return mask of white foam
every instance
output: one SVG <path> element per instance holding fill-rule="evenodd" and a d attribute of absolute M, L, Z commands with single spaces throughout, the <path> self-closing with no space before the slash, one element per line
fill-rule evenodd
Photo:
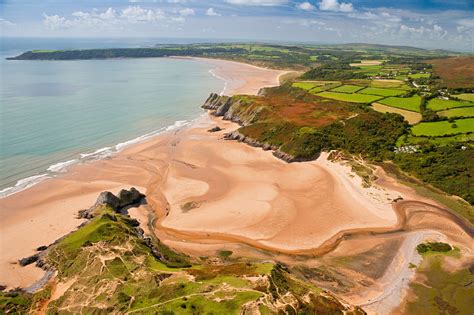
<path fill-rule="evenodd" d="M 31 176 L 17 181 L 15 186 L 5 188 L 0 191 L 0 198 L 10 195 L 30 187 L 48 178 L 54 177 L 54 173 L 58 173 L 66 171 L 67 167 L 82 161 L 88 161 L 102 159 L 108 157 L 117 152 L 130 145 L 145 141 L 164 132 L 175 130 L 190 124 L 198 119 L 191 121 L 183 120 L 177 121 L 173 124 L 169 126 L 161 128 L 157 130 L 127 141 L 118 144 L 114 147 L 107 147 L 101 148 L 89 153 L 81 153 L 79 158 L 57 163 L 48 167 L 47 170 L 50 173 Z"/>
<path fill-rule="evenodd" d="M 80 160 L 76 159 L 74 159 L 65 162 L 61 162 L 50 166 L 47 170 L 53 172 L 64 172 L 68 166 L 72 165 L 78 162 Z"/>
<path fill-rule="evenodd" d="M 8 187 L 2 190 L 0 190 L 0 197 L 4 197 L 15 193 L 28 188 L 38 183 L 43 181 L 48 178 L 51 178 L 46 174 L 38 174 L 40 175 L 36 175 L 25 178 L 17 181 L 17 183 L 12 187 Z"/>
<path fill-rule="evenodd" d="M 172 125 L 169 126 L 149 133 L 130 140 L 120 143 L 115 146 L 115 151 L 119 151 L 128 146 L 134 144 L 147 140 L 155 136 L 160 134 L 165 131 L 171 131 L 177 129 L 178 129 L 189 124 L 190 124 L 190 122 L 186 120 L 180 120 L 182 121 L 177 121 Z"/>
<path fill-rule="evenodd" d="M 105 147 L 103 148 L 98 149 L 95 151 L 90 153 L 86 153 L 80 154 L 81 158 L 101 158 L 109 156 L 113 153 L 111 147 Z"/>
<path fill-rule="evenodd" d="M 223 81 L 224 81 L 224 86 L 222 90 L 219 94 L 219 95 L 223 96 L 226 90 L 227 90 L 228 84 L 228 80 L 218 75 L 214 72 L 217 68 L 213 69 L 210 69 L 209 72 L 211 75 Z"/>

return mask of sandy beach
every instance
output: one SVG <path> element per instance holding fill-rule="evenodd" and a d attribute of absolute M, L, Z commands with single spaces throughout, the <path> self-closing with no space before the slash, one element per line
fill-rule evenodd
<path fill-rule="evenodd" d="M 161 204 L 161 197 L 153 195 L 152 183 L 160 181 L 162 174 L 165 174 L 165 152 L 159 143 L 171 141 L 170 134 L 163 134 L 148 142 L 139 144 L 120 153 L 110 159 L 71 167 L 65 175 L 46 180 L 30 188 L 0 199 L 0 271 L 0 284 L 9 287 L 27 287 L 41 278 L 44 272 L 33 265 L 19 267 L 18 260 L 36 253 L 36 248 L 49 244 L 73 230 L 84 221 L 76 218 L 79 210 L 88 208 L 93 205 L 99 193 L 106 190 L 116 193 L 121 189 L 133 186 L 149 195 L 148 199 L 151 205 Z M 256 94 L 261 87 L 278 85 L 280 76 L 287 72 L 267 69 L 235 62 L 199 58 L 198 60 L 209 64 L 212 73 L 227 82 L 225 90 L 226 94 L 244 93 L 249 94 Z M 147 154 L 156 158 L 147 160 Z M 136 152 L 142 152 L 139 157 Z M 163 160 L 159 160 L 162 153 Z"/>
<path fill-rule="evenodd" d="M 452 239 L 468 249 L 471 237 L 433 202 L 419 197 L 406 187 L 399 185 L 380 172 L 380 183 L 363 189 L 361 179 L 352 173 L 350 166 L 329 161 L 325 152 L 317 161 L 289 164 L 275 158 L 272 153 L 240 143 L 223 139 L 223 134 L 238 128 L 236 124 L 204 115 L 189 128 L 181 128 L 127 148 L 109 159 L 74 166 L 63 176 L 45 181 L 33 187 L 0 200 L 1 239 L 0 280 L 1 285 L 27 287 L 39 279 L 44 272 L 32 266 L 21 268 L 16 263 L 19 259 L 33 254 L 38 246 L 47 245 L 77 227 L 82 221 L 76 218 L 78 211 L 91 206 L 100 192 L 106 190 L 116 192 L 122 188 L 136 187 L 147 196 L 147 205 L 142 211 L 153 211 L 158 219 L 155 228 L 156 235 L 168 245 L 189 253 L 214 252 L 226 244 L 244 244 L 281 253 L 315 254 L 338 245 L 349 231 L 355 236 L 365 231 L 383 232 L 395 230 L 435 229 L 442 222 L 441 230 Z M 214 60 L 204 60 L 212 65 L 214 75 L 228 80 L 224 94 L 256 94 L 261 86 L 276 86 L 283 71 L 270 70 L 233 62 Z M 406 200 L 395 209 L 391 201 L 400 197 Z M 224 130 L 209 134 L 208 129 L 217 125 Z M 147 214 L 136 214 L 143 221 Z M 350 240 L 343 246 L 350 251 Z M 424 215 L 416 216 L 422 207 Z M 362 304 L 366 302 L 362 297 L 357 301 Z M 404 252 L 411 252 L 411 245 Z M 371 294 L 374 300 L 378 294 Z"/>

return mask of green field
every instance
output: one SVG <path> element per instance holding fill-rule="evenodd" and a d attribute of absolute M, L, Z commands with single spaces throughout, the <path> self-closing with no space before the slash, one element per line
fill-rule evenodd
<path fill-rule="evenodd" d="M 354 93 L 364 88 L 363 86 L 351 85 L 342 85 L 342 86 L 332 89 L 331 92 L 346 93 Z"/>
<path fill-rule="evenodd" d="M 411 128 L 413 135 L 418 136 L 428 136 L 437 137 L 441 136 L 458 134 L 474 132 L 474 118 L 469 118 L 465 119 L 459 119 L 452 123 L 445 121 L 431 122 L 421 123 L 416 125 Z"/>
<path fill-rule="evenodd" d="M 419 144 L 424 142 L 428 142 L 437 145 L 442 146 L 457 143 L 472 141 L 474 141 L 474 134 L 461 134 L 452 136 L 432 138 L 433 137 L 422 137 L 424 136 L 417 137 L 410 135 L 405 135 L 399 138 L 396 145 L 398 147 L 405 145 L 412 144 Z"/>
<path fill-rule="evenodd" d="M 405 82 L 398 80 L 372 80 L 370 84 L 370 87 L 379 88 L 391 88 L 396 89 L 409 90 L 410 88 L 405 83 Z"/>
<path fill-rule="evenodd" d="M 354 72 L 359 73 L 364 73 L 368 75 L 376 75 L 381 71 L 382 67 L 383 66 L 377 65 L 363 65 L 361 66 L 356 66 L 361 69 L 354 69 Z"/>
<path fill-rule="evenodd" d="M 349 102 L 358 103 L 370 103 L 378 100 L 382 97 L 378 96 L 363 94 L 356 94 L 358 93 L 352 94 L 345 93 L 327 92 L 322 92 L 315 95 L 322 97 L 332 99 Z"/>
<path fill-rule="evenodd" d="M 446 100 L 435 98 L 428 101 L 427 108 L 428 108 L 434 111 L 439 111 L 454 108 L 465 107 L 474 106 L 474 103 L 460 101 L 452 100 Z"/>
<path fill-rule="evenodd" d="M 304 82 L 296 82 L 292 84 L 292 87 L 300 88 L 306 90 L 310 90 L 318 85 L 314 84 L 316 83 Z"/>
<path fill-rule="evenodd" d="M 446 110 L 438 112 L 438 115 L 450 118 L 453 117 L 474 117 L 474 106 L 472 107 L 455 108 L 448 110 Z"/>
<path fill-rule="evenodd" d="M 358 92 L 362 94 L 367 94 L 383 96 L 398 96 L 406 93 L 406 91 L 398 90 L 394 89 L 376 88 L 368 87 Z"/>
<path fill-rule="evenodd" d="M 415 95 L 413 96 L 408 98 L 394 97 L 389 97 L 379 101 L 379 103 L 390 106 L 403 109 L 418 112 L 420 111 L 421 96 Z"/>
<path fill-rule="evenodd" d="M 432 75 L 429 73 L 418 73 L 414 74 L 409 74 L 408 77 L 413 79 L 424 78 L 428 78 Z"/>
<path fill-rule="evenodd" d="M 467 101 L 474 102 L 474 93 L 464 93 L 457 95 L 453 95 L 453 97 L 455 97 L 459 99 Z"/>

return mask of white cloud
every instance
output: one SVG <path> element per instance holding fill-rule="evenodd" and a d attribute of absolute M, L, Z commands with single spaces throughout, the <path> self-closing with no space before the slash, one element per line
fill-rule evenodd
<path fill-rule="evenodd" d="M 16 24 L 12 22 L 3 18 L 0 18 L 0 26 L 6 27 L 10 26 L 14 26 Z"/>
<path fill-rule="evenodd" d="M 215 8 L 209 8 L 207 9 L 205 14 L 208 16 L 220 16 L 222 15 L 218 13 L 213 9 Z"/>
<path fill-rule="evenodd" d="M 319 4 L 319 9 L 323 11 L 347 12 L 351 12 L 355 10 L 354 9 L 352 3 L 346 2 L 341 2 L 340 4 L 338 0 L 322 0 Z"/>
<path fill-rule="evenodd" d="M 189 8 L 185 8 L 180 10 L 179 9 L 179 14 L 182 16 L 190 16 L 195 15 L 195 11 L 193 9 Z"/>
<path fill-rule="evenodd" d="M 145 9 L 139 6 L 129 6 L 121 11 L 120 18 L 126 19 L 129 23 L 140 23 L 155 22 L 159 20 L 164 19 L 165 16 L 163 11 L 158 9 L 156 10 L 149 9 Z"/>
<path fill-rule="evenodd" d="M 277 6 L 282 5 L 288 3 L 288 0 L 226 0 L 227 3 L 238 5 L 258 6 Z"/>
<path fill-rule="evenodd" d="M 457 24 L 464 27 L 469 28 L 474 28 L 474 19 L 459 19 L 461 20 L 457 21 Z"/>
<path fill-rule="evenodd" d="M 311 11 L 315 9 L 315 6 L 314 6 L 309 2 L 306 1 L 306 2 L 301 3 L 297 5 L 298 8 L 302 10 L 309 11 Z"/>
<path fill-rule="evenodd" d="M 184 17 L 189 16 L 194 14 L 194 10 L 186 8 L 174 13 L 174 16 L 167 15 L 165 12 L 159 9 L 146 9 L 139 6 L 128 6 L 119 11 L 111 7 L 104 11 L 100 11 L 96 9 L 89 11 L 76 11 L 71 14 L 72 18 L 67 18 L 63 16 L 43 14 L 43 23 L 47 29 L 54 30 L 77 28 L 94 28 L 111 29 L 123 27 L 132 24 L 155 24 L 159 22 L 167 23 L 170 22 L 184 22 Z"/>
<path fill-rule="evenodd" d="M 414 26 L 408 26 L 403 23 L 400 27 L 400 34 L 411 38 L 426 39 L 434 39 L 439 40 L 444 39 L 449 34 L 445 29 L 435 23 L 432 27 L 427 27 L 423 25 L 418 27 Z"/>
<path fill-rule="evenodd" d="M 44 14 L 43 16 L 44 18 L 43 22 L 46 27 L 47 28 L 53 30 L 63 29 L 67 29 L 71 27 L 72 26 L 70 22 L 65 18 L 58 15 L 51 15 Z"/>

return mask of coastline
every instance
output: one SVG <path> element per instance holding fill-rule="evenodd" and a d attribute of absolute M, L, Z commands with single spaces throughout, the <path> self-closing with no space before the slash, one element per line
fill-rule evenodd
<path fill-rule="evenodd" d="M 130 184 L 125 180 L 87 180 L 83 182 L 74 181 L 75 176 L 82 173 L 82 169 L 87 169 L 104 161 L 112 161 L 134 147 L 157 141 L 170 133 L 177 132 L 185 128 L 191 129 L 200 125 L 207 115 L 205 112 L 193 121 L 180 121 L 171 126 L 164 127 L 154 132 L 115 145 L 116 152 L 110 152 L 110 148 L 102 148 L 93 152 L 81 154 L 88 158 L 83 163 L 77 164 L 66 161 L 48 167 L 52 169 L 60 164 L 68 167 L 58 169 L 57 176 L 51 177 L 45 174 L 36 175 L 19 181 L 25 184 L 21 189 L 10 194 L 0 197 L 1 247 L 0 268 L 2 272 L 0 278 L 0 284 L 10 288 L 17 287 L 28 287 L 43 276 L 44 271 L 32 265 L 21 267 L 17 264 L 18 260 L 36 253 L 35 249 L 40 246 L 48 245 L 61 237 L 77 228 L 84 220 L 77 219 L 77 212 L 82 209 L 89 208 L 94 202 L 100 192 L 107 190 L 116 193 L 123 188 L 137 187 L 144 193 L 147 189 L 137 184 Z M 261 87 L 279 85 L 279 78 L 287 71 L 270 70 L 242 63 L 202 58 L 195 58 L 202 62 L 208 63 L 211 67 L 210 71 L 215 70 L 228 83 L 227 90 L 229 94 L 256 94 Z M 29 179 L 39 180 L 30 183 Z"/>
<path fill-rule="evenodd" d="M 91 206 L 101 191 L 108 190 L 114 193 L 123 188 L 135 187 L 147 195 L 147 205 L 135 210 L 132 216 L 146 218 L 147 213 L 153 211 L 157 219 L 154 232 L 167 245 L 191 254 L 207 253 L 211 255 L 222 248 L 248 252 L 247 244 L 257 248 L 274 250 L 278 253 L 316 254 L 319 249 L 338 245 L 348 232 L 381 232 L 397 229 L 401 222 L 391 202 L 399 197 L 408 200 L 405 208 L 413 207 L 416 202 L 437 206 L 432 201 L 419 197 L 412 191 L 379 174 L 383 181 L 369 188 L 363 188 L 360 178 L 352 173 L 350 166 L 329 161 L 325 153 L 315 161 L 288 164 L 275 158 L 270 152 L 233 141 L 223 140 L 223 134 L 238 128 L 237 124 L 204 114 L 189 125 L 174 129 L 126 147 L 110 157 L 81 165 L 72 165 L 66 173 L 0 200 L 0 219 L 2 223 L 2 252 L 9 253 L 1 258 L 0 267 L 3 272 L 0 278 L 1 285 L 26 287 L 40 278 L 44 272 L 32 265 L 21 267 L 11 263 L 35 253 L 35 247 L 49 244 L 76 228 L 83 221 L 75 218 L 78 211 Z M 254 66 L 221 60 L 204 59 L 214 65 L 217 76 L 229 77 L 226 94 L 255 94 L 265 85 L 277 85 L 280 77 L 286 72 L 265 69 Z M 453 224 L 444 229 L 452 238 L 462 243 L 466 233 Z M 428 229 L 440 222 L 429 217 L 421 223 Z M 370 294 L 372 301 L 385 298 L 381 289 Z M 194 201 L 198 207 L 184 211 L 182 205 Z M 362 293 L 357 301 L 367 305 L 367 294 Z M 217 125 L 224 130 L 209 134 L 208 129 Z M 350 237 L 345 240 L 347 248 L 351 242 Z"/>

